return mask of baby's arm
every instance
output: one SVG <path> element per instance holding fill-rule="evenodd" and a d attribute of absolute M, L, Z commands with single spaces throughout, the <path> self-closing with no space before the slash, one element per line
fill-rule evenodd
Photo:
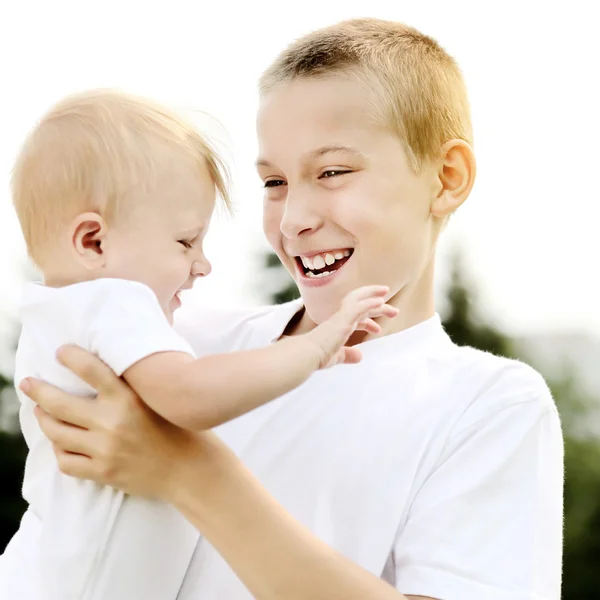
<path fill-rule="evenodd" d="M 371 319 L 383 316 L 394 317 L 397 311 L 385 303 L 384 297 L 388 290 L 382 286 L 370 286 L 354 291 L 345 299 L 341 309 L 325 322 L 309 333 L 284 339 L 264 348 L 203 357 L 196 359 L 182 352 L 163 352 L 146 357 L 126 370 L 122 376 L 146 403 L 158 414 L 180 427 L 196 430 L 212 428 L 277 398 L 302 384 L 315 370 L 336 364 L 357 362 L 361 358 L 358 349 L 344 346 L 350 335 L 358 329 L 378 332 L 378 327 Z"/>

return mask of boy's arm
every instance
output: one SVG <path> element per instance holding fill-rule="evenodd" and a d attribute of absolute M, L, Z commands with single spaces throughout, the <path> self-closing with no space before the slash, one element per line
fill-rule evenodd
<path fill-rule="evenodd" d="M 186 450 L 185 458 L 174 463 L 171 485 L 172 493 L 167 498 L 202 534 L 215 548 L 245 585 L 252 597 L 259 600 L 407 600 L 427 597 L 403 595 L 377 576 L 369 572 L 329 546 L 297 521 L 265 490 L 254 476 L 242 466 L 230 450 L 210 432 L 202 434 L 201 442 Z"/>
<path fill-rule="evenodd" d="M 545 383 L 530 369 L 514 364 L 485 391 L 485 397 L 470 411 L 466 411 L 451 438 L 447 440 L 438 467 L 433 470 L 411 504 L 410 516 L 395 540 L 396 590 L 326 545 L 282 508 L 217 440 L 202 433 L 203 446 L 187 451 L 187 458 L 174 462 L 173 478 L 165 497 L 192 522 L 218 551 L 257 600 L 333 600 L 393 600 L 425 598 L 475 600 L 557 600 L 560 596 L 562 517 L 563 449 L 559 418 Z"/>

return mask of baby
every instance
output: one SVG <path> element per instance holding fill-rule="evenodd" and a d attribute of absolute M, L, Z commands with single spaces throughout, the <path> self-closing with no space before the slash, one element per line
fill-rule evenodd
<path fill-rule="evenodd" d="M 13 176 L 13 199 L 30 255 L 44 275 L 44 284 L 27 285 L 21 309 L 23 328 L 18 347 L 15 380 L 34 375 L 72 393 L 93 397 L 94 391 L 55 361 L 56 350 L 67 342 L 94 352 L 131 385 L 157 414 L 181 427 L 197 430 L 215 427 L 291 391 L 318 369 L 361 360 L 358 349 L 343 346 L 355 330 L 380 331 L 374 318 L 395 316 L 397 311 L 384 302 L 388 289 L 380 285 L 361 288 L 348 295 L 337 313 L 307 334 L 285 338 L 267 347 L 214 356 L 194 357 L 190 347 L 172 328 L 173 314 L 181 305 L 180 294 L 211 269 L 202 247 L 218 196 L 227 208 L 229 204 L 222 162 L 202 136 L 188 123 L 162 107 L 145 100 L 110 91 L 96 91 L 70 97 L 53 108 L 30 134 L 17 160 Z M 22 493 L 30 505 L 19 530 L 0 559 L 0 586 L 3 598 L 13 584 L 13 598 L 60 600 L 174 600 L 197 542 L 197 532 L 170 506 L 140 498 L 124 497 L 122 493 L 60 474 L 50 445 L 37 426 L 33 403 L 21 394 L 21 425 L 29 450 Z M 155 570 L 164 573 L 160 585 L 144 575 Z M 145 547 L 142 557 L 135 549 Z"/>

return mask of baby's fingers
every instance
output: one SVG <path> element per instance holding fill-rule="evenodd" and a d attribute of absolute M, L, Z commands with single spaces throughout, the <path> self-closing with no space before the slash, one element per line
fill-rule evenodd
<path fill-rule="evenodd" d="M 330 368 L 337 365 L 344 364 L 355 364 L 361 361 L 362 357 L 361 351 L 357 348 L 353 347 L 346 347 L 344 346 L 337 351 L 333 356 L 329 362 L 325 366 L 325 368 Z"/>
<path fill-rule="evenodd" d="M 385 301 L 383 297 L 371 297 L 360 301 L 350 307 L 347 314 L 350 319 L 359 320 L 363 320 L 372 316 L 373 316 L 380 311 Z"/>
<path fill-rule="evenodd" d="M 358 320 L 362 321 L 366 318 L 374 318 L 383 317 L 392 318 L 396 317 L 398 313 L 398 309 L 390 305 L 382 303 L 384 302 L 383 298 L 372 298 L 367 300 L 363 300 L 357 307 Z"/>
<path fill-rule="evenodd" d="M 399 312 L 397 308 L 392 306 L 388 304 L 385 304 L 380 307 L 378 316 L 383 316 L 389 318 L 393 318 L 397 316 Z"/>
<path fill-rule="evenodd" d="M 370 333 L 377 334 L 381 332 L 381 327 L 374 320 L 369 318 L 359 322 L 356 327 L 356 331 L 364 331 Z"/>
<path fill-rule="evenodd" d="M 358 348 L 354 347 L 344 347 L 342 350 L 344 354 L 343 357 L 343 364 L 354 364 L 359 363 L 362 359 L 362 353 Z"/>
<path fill-rule="evenodd" d="M 356 330 L 369 332 L 370 333 L 377 334 L 381 332 L 381 326 L 373 320 L 381 317 L 392 318 L 396 317 L 399 312 L 397 308 L 385 304 L 378 306 L 372 307 L 361 313 L 358 319 L 358 323 L 355 328 Z"/>
<path fill-rule="evenodd" d="M 367 299 L 374 298 L 381 298 L 387 296 L 390 287 L 381 285 L 370 285 L 358 288 L 349 293 L 346 297 L 346 301 L 351 302 L 360 302 Z"/>

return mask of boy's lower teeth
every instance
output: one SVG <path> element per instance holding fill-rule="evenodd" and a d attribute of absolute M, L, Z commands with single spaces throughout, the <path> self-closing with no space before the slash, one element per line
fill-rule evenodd
<path fill-rule="evenodd" d="M 332 274 L 333 274 L 334 271 L 326 271 L 318 273 L 314 273 L 311 271 L 306 271 L 306 276 L 310 278 L 319 278 L 326 277 Z"/>

